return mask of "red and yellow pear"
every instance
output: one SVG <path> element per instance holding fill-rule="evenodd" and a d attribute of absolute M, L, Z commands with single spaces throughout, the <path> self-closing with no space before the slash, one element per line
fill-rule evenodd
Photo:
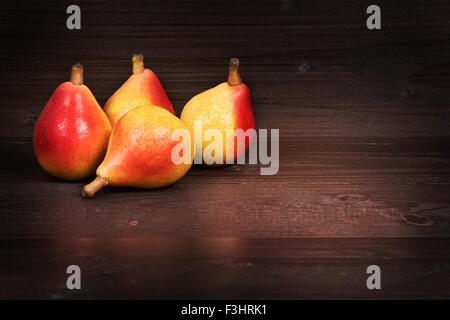
<path fill-rule="evenodd" d="M 58 86 L 50 98 L 39 117 L 34 129 L 33 142 L 35 154 L 40 165 L 50 174 L 58 178 L 68 180 L 79 180 L 93 175 L 98 165 L 104 157 L 111 131 L 111 126 L 106 116 L 88 87 L 83 84 L 83 66 L 77 64 L 72 67 L 71 82 L 65 82 Z"/>
<path fill-rule="evenodd" d="M 133 73 L 127 80 L 107 101 L 104 107 L 104 110 L 108 117 L 112 126 L 125 114 L 130 110 L 136 107 L 144 105 L 155 105 L 163 108 L 175 115 L 175 112 L 172 105 L 159 80 L 153 71 L 144 67 L 144 60 L 143 55 L 135 55 L 132 57 Z"/>
<path fill-rule="evenodd" d="M 228 159 L 236 160 L 248 147 L 250 143 L 250 138 L 246 140 L 244 133 L 249 129 L 254 129 L 255 125 L 254 117 L 251 105 L 249 89 L 242 81 L 238 72 L 239 60 L 235 58 L 231 58 L 229 64 L 229 70 L 228 81 L 220 84 L 195 96 L 189 100 L 183 109 L 180 119 L 186 124 L 190 131 L 193 138 L 195 134 L 195 122 L 201 123 L 203 133 L 210 129 L 218 130 L 223 138 L 221 145 L 223 150 L 217 150 L 213 149 L 211 154 L 217 154 L 220 161 L 215 158 L 208 162 L 205 162 L 204 154 L 205 148 L 209 145 L 209 141 L 204 134 L 199 138 L 195 137 L 195 149 L 196 155 L 202 155 L 203 163 L 208 165 L 215 166 L 222 165 L 228 163 Z M 235 146 L 227 148 L 227 140 L 226 142 L 227 131 L 238 132 L 233 140 Z M 237 147 L 237 139 L 245 139 L 245 145 L 239 149 Z"/>
<path fill-rule="evenodd" d="M 168 111 L 157 106 L 146 105 L 134 108 L 121 117 L 114 127 L 110 138 L 106 155 L 103 161 L 97 169 L 97 177 L 89 184 L 83 187 L 82 195 L 86 197 L 92 197 L 98 190 L 107 185 L 146 188 L 158 188 L 172 184 L 181 178 L 191 167 L 194 155 L 193 141 L 185 139 L 183 135 L 178 138 L 174 139 L 174 132 L 179 129 L 188 134 L 184 135 L 189 137 L 189 131 L 183 122 Z M 178 162 L 173 160 L 173 153 L 184 157 L 184 161 Z M 188 147 L 177 149 L 181 145 Z"/>

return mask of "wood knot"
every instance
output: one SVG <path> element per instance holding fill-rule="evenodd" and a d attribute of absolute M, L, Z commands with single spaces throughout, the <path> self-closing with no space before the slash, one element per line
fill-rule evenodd
<path fill-rule="evenodd" d="M 356 202 L 363 202 L 369 199 L 368 198 L 366 195 L 353 193 L 350 193 L 346 194 L 340 194 L 336 196 L 339 200 L 343 201 Z"/>
<path fill-rule="evenodd" d="M 137 226 L 139 222 L 137 220 L 133 220 L 129 222 L 129 226 L 132 227 Z"/>
<path fill-rule="evenodd" d="M 307 62 L 302 63 L 299 67 L 299 72 L 304 73 L 312 71 L 316 69 L 317 67 L 317 65 L 315 63 L 307 61 Z"/>
<path fill-rule="evenodd" d="M 413 214 L 402 214 L 402 218 L 406 223 L 418 226 L 430 226 L 433 224 L 433 220 L 430 219 L 424 216 Z"/>
<path fill-rule="evenodd" d="M 38 115 L 33 113 L 28 115 L 24 118 L 23 118 L 22 122 L 26 125 L 34 125 L 36 122 L 38 118 Z"/>

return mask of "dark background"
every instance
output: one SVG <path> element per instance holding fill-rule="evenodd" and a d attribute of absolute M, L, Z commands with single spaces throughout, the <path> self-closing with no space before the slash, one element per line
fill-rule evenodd
<path fill-rule="evenodd" d="M 11 1 L 2 3 L 0 14 L 0 298 L 278 298 L 450 298 L 450 2 L 444 1 L 181 1 L 144 2 L 134 1 Z M 131 73 L 131 54 L 144 53 L 146 65 L 157 73 L 179 116 L 184 104 L 194 95 L 226 80 L 228 59 L 233 56 L 241 59 L 241 76 L 250 88 L 257 128 L 280 128 L 280 170 L 276 176 L 260 176 L 258 165 L 236 165 L 219 168 L 193 167 L 187 175 L 173 186 L 157 190 L 106 188 L 88 200 L 81 197 L 82 182 L 69 183 L 53 179 L 39 167 L 32 150 L 32 133 L 36 119 L 56 86 L 69 79 L 70 67 L 78 61 L 85 66 L 85 82 L 102 105 Z M 67 291 L 65 268 L 77 263 L 82 269 L 82 290 Z M 66 7 L 72 3 L 81 6 L 82 30 L 71 31 L 66 28 Z M 372 31 L 365 27 L 368 5 L 377 3 L 382 9 L 382 30 Z M 377 263 L 382 269 L 382 290 L 367 290 L 365 268 Z"/>

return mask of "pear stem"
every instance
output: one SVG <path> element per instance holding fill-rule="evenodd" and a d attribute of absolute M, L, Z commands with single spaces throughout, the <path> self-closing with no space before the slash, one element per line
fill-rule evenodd
<path fill-rule="evenodd" d="M 242 84 L 242 81 L 240 77 L 238 72 L 239 64 L 239 60 L 236 58 L 231 58 L 229 62 L 229 67 L 228 84 L 231 86 L 236 86 Z"/>
<path fill-rule="evenodd" d="M 84 68 L 81 64 L 77 63 L 72 67 L 71 74 L 71 82 L 75 85 L 82 85 L 83 83 L 83 76 Z"/>
<path fill-rule="evenodd" d="M 144 56 L 141 54 L 134 54 L 132 58 L 133 70 L 133 74 L 139 74 L 143 72 L 144 70 Z"/>
<path fill-rule="evenodd" d="M 86 185 L 82 188 L 82 193 L 83 197 L 92 197 L 97 191 L 106 186 L 109 184 L 108 180 L 101 177 L 97 176 L 92 182 Z"/>

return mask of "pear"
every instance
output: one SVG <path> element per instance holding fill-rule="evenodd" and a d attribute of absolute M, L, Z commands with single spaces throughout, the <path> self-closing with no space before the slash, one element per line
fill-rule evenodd
<path fill-rule="evenodd" d="M 239 60 L 235 58 L 231 58 L 229 62 L 229 70 L 228 81 L 222 83 L 191 98 L 184 107 L 180 118 L 188 127 L 193 137 L 195 133 L 194 128 L 195 122 L 200 123 L 202 128 L 202 132 L 206 133 L 207 130 L 214 129 L 220 133 L 220 136 L 214 136 L 214 140 L 218 138 L 220 143 L 209 148 L 208 159 L 205 159 L 205 150 L 210 144 L 204 133 L 203 135 L 199 138 L 195 137 L 195 149 L 196 157 L 202 155 L 203 163 L 212 166 L 218 166 L 227 163 L 230 159 L 234 161 L 247 149 L 251 141 L 251 135 L 247 140 L 244 133 L 249 129 L 254 129 L 255 125 L 254 117 L 251 105 L 249 89 L 242 81 L 238 72 Z M 242 130 L 238 130 L 233 141 L 233 146 L 227 145 L 227 131 L 236 132 L 237 128 Z M 237 148 L 237 139 L 245 140 L 241 148 Z M 216 151 L 216 146 L 221 149 Z"/>
<path fill-rule="evenodd" d="M 144 59 L 143 55 L 135 55 L 132 57 L 133 73 L 127 80 L 107 101 L 104 107 L 104 110 L 108 117 L 112 126 L 126 113 L 133 108 L 144 105 L 155 105 L 163 108 L 175 115 L 175 112 L 170 101 L 159 80 L 153 71 L 144 67 Z"/>
<path fill-rule="evenodd" d="M 39 164 L 50 174 L 58 178 L 68 180 L 80 180 L 93 175 L 98 165 L 105 155 L 110 134 L 112 129 L 108 119 L 88 87 L 83 84 L 83 65 L 77 64 L 72 67 L 70 82 L 65 82 L 58 86 L 50 98 L 39 117 L 35 126 L 33 136 L 34 151 Z"/>
<path fill-rule="evenodd" d="M 120 118 L 113 129 L 105 158 L 98 168 L 96 179 L 82 188 L 82 196 L 91 197 L 101 188 L 108 185 L 144 188 L 157 188 L 169 185 L 180 179 L 191 167 L 194 155 L 193 141 L 189 138 L 189 131 L 182 121 L 168 111 L 157 106 L 145 105 L 133 109 Z M 181 139 L 173 137 L 176 130 L 187 133 Z M 173 161 L 173 153 L 183 156 L 185 161 Z"/>

